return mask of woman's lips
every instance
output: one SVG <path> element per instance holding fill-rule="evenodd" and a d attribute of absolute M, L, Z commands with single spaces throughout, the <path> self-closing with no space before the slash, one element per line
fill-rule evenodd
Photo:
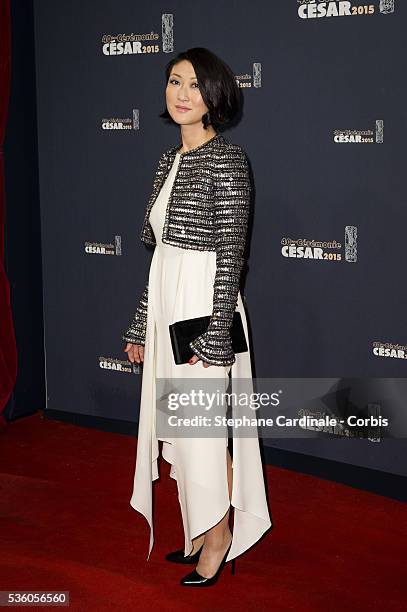
<path fill-rule="evenodd" d="M 177 106 L 175 107 L 177 111 L 182 112 L 183 112 L 183 113 L 188 111 L 192 109 L 187 108 L 185 107 Z"/>

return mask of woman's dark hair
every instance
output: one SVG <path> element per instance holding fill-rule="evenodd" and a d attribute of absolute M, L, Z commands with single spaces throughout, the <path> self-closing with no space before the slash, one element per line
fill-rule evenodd
<path fill-rule="evenodd" d="M 193 65 L 197 79 L 202 98 L 209 111 L 201 117 L 205 130 L 211 123 L 215 130 L 221 128 L 230 123 L 238 114 L 242 107 L 243 96 L 230 67 L 223 60 L 207 49 L 200 46 L 181 52 L 166 65 L 166 84 L 168 84 L 169 76 L 174 65 L 183 60 L 187 60 Z M 173 121 L 167 109 L 158 116 Z"/>

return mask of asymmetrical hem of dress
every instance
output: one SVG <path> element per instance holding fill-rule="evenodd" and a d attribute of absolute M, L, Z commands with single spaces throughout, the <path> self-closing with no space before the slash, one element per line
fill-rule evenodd
<path fill-rule="evenodd" d="M 233 474 L 231 506 L 234 516 L 233 534 L 232 544 L 227 557 L 228 561 L 242 554 L 254 545 L 272 526 L 267 504 L 258 438 L 247 438 L 233 437 Z M 146 560 L 149 561 L 154 543 L 154 537 L 152 497 L 152 483 L 159 478 L 158 464 L 159 452 L 158 440 L 155 434 L 154 414 L 155 406 L 155 376 L 150 375 L 155 372 L 154 363 L 155 327 L 151 317 L 147 326 L 153 327 L 149 331 L 152 342 L 145 345 L 142 385 L 143 389 L 140 412 L 136 467 L 133 492 L 130 502 L 131 507 L 145 517 L 150 528 L 149 548 Z M 246 353 L 236 354 L 236 361 L 231 367 L 231 377 L 247 378 L 249 364 L 251 377 L 250 355 Z M 171 463 L 170 476 L 176 481 L 176 465 L 174 457 L 171 453 L 169 444 L 164 443 L 162 457 Z M 189 554 L 193 548 L 192 541 L 202 531 L 192 532 L 187 538 L 184 547 L 185 554 Z M 237 309 L 241 313 L 244 329 L 247 334 L 247 324 L 243 304 L 239 292 Z M 215 525 L 225 514 L 226 510 L 210 518 L 207 522 L 208 528 Z M 149 394 L 145 393 L 148 384 Z"/>

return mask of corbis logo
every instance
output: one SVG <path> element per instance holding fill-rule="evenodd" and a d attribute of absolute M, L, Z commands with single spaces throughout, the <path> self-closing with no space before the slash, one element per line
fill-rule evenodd
<path fill-rule="evenodd" d="M 140 125 L 139 122 L 139 109 L 132 109 L 132 116 L 123 118 L 116 117 L 110 118 L 103 118 L 101 122 L 101 128 L 104 130 L 115 130 L 126 131 L 139 130 Z"/>
<path fill-rule="evenodd" d="M 377 357 L 391 358 L 400 359 L 407 359 L 407 346 L 402 345 L 398 344 L 386 343 L 378 341 L 373 341 L 373 354 Z"/>
<path fill-rule="evenodd" d="M 149 32 L 151 33 L 143 34 L 131 33 L 103 34 L 101 38 L 102 46 L 102 53 L 107 56 L 135 55 L 144 54 L 155 54 L 160 52 L 160 35 L 154 31 Z M 174 51 L 173 21 L 173 15 L 165 13 L 161 18 L 161 50 L 166 53 L 170 53 Z"/>
<path fill-rule="evenodd" d="M 354 264 L 357 260 L 357 227 L 353 226 L 345 226 L 345 237 L 344 244 L 335 240 L 331 241 L 318 241 L 314 239 L 296 238 L 283 237 L 281 240 L 281 252 L 283 256 L 288 259 L 302 259 L 321 260 L 331 262 L 347 261 Z M 341 252 L 344 245 L 344 253 Z"/>
<path fill-rule="evenodd" d="M 366 130 L 336 129 L 333 133 L 333 142 L 341 144 L 362 144 L 383 143 L 384 137 L 384 120 L 376 120 L 375 130 Z"/>
<path fill-rule="evenodd" d="M 122 360 L 103 356 L 99 356 L 99 367 L 102 369 L 111 370 L 122 373 L 139 374 L 140 372 L 140 364 L 132 363 L 127 360 Z"/>
<path fill-rule="evenodd" d="M 395 4 L 394 0 L 377 0 L 373 3 L 368 3 L 360 2 L 356 4 L 350 1 L 345 1 L 301 0 L 297 0 L 298 6 L 298 16 L 302 19 L 308 19 L 330 17 L 365 16 L 370 16 L 376 13 L 386 14 L 393 13 L 395 9 Z"/>
<path fill-rule="evenodd" d="M 114 244 L 110 243 L 104 244 L 105 243 L 84 242 L 84 250 L 86 254 L 109 255 L 115 255 L 120 256 L 122 255 L 121 244 L 121 236 L 115 236 Z"/>

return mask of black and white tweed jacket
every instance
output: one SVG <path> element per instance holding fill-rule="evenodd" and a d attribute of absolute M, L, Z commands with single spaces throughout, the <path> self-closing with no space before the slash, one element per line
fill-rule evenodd
<path fill-rule="evenodd" d="M 251 192 L 247 157 L 242 147 L 231 143 L 219 133 L 203 144 L 182 154 L 167 205 L 162 237 L 162 242 L 182 248 L 216 252 L 216 269 L 211 318 L 207 330 L 190 343 L 191 350 L 208 364 L 224 366 L 232 365 L 235 361 L 230 335 L 230 329 L 237 302 L 241 270 L 243 266 Z M 157 245 L 149 219 L 150 211 L 171 168 L 178 150 L 182 147 L 182 143 L 161 154 L 153 183 L 153 190 L 147 205 L 140 238 L 147 245 Z M 147 283 L 132 321 L 122 339 L 128 342 L 144 345 L 147 324 L 148 288 Z"/>

